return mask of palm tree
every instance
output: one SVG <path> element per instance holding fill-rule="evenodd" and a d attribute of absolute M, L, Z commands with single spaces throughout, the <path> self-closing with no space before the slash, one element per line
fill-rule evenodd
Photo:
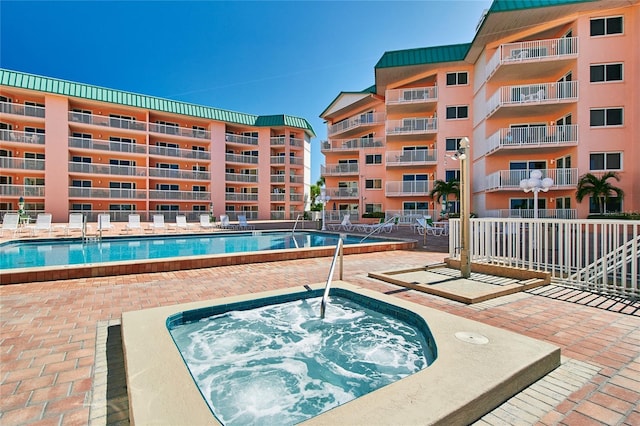
<path fill-rule="evenodd" d="M 316 183 L 311 185 L 310 188 L 310 196 L 311 204 L 312 208 L 316 203 L 316 200 L 318 196 L 319 196 L 321 191 L 321 187 L 324 185 L 325 181 L 324 177 L 320 177 Z"/>
<path fill-rule="evenodd" d="M 590 173 L 585 174 L 580 177 L 577 185 L 576 200 L 580 203 L 586 197 L 590 196 L 594 198 L 594 201 L 600 213 L 602 214 L 606 212 L 606 204 L 614 193 L 621 199 L 624 197 L 624 193 L 622 189 L 616 187 L 607 182 L 608 178 L 613 178 L 620 182 L 619 174 L 613 172 L 604 173 L 600 178 Z"/>
<path fill-rule="evenodd" d="M 443 207 L 444 205 L 446 208 L 448 195 L 455 195 L 459 200 L 460 194 L 460 182 L 457 180 L 444 181 L 442 180 L 437 180 L 434 182 L 433 189 L 430 191 L 429 196 L 436 201 L 440 201 L 441 197 L 443 200 Z"/>

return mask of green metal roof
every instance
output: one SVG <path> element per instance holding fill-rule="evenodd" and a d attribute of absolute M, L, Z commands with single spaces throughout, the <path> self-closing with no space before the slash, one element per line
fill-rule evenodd
<path fill-rule="evenodd" d="M 519 10 L 553 6 L 557 6 L 595 1 L 598 0 L 494 0 L 489 9 L 489 13 L 498 12 L 502 12 Z"/>
<path fill-rule="evenodd" d="M 375 66 L 375 68 L 385 68 L 448 62 L 463 61 L 471 44 L 466 42 L 463 44 L 441 46 L 417 48 L 413 49 L 385 52 L 382 57 Z"/>
<path fill-rule="evenodd" d="M 193 104 L 145 95 L 138 94 L 52 78 L 3 69 L 0 69 L 0 85 L 63 95 L 73 97 L 159 111 L 251 126 L 264 127 L 273 127 L 286 126 L 300 128 L 315 136 L 313 129 L 309 122 L 304 118 L 282 115 L 260 116 Z"/>

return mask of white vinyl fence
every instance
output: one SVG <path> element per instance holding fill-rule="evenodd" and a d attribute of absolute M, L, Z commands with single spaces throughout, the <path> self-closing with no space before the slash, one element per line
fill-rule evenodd
<path fill-rule="evenodd" d="M 471 218 L 471 239 L 470 256 L 472 262 L 494 264 L 550 272 L 554 283 L 590 291 L 633 299 L 640 299 L 640 221 L 606 220 L 584 220 L 497 218 Z M 450 257 L 460 259 L 460 219 L 452 219 L 450 225 Z"/>

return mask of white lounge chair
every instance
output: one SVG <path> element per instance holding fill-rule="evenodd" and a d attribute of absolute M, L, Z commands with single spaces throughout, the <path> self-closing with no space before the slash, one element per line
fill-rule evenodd
<path fill-rule="evenodd" d="M 149 226 L 154 233 L 157 230 L 166 230 L 166 227 L 164 219 L 164 215 L 159 214 L 157 215 L 153 215 L 153 222 L 149 224 Z"/>
<path fill-rule="evenodd" d="M 191 224 L 187 223 L 187 220 L 185 215 L 177 215 L 176 218 L 176 223 L 172 226 L 175 226 L 176 230 L 176 232 L 179 230 L 187 230 L 191 228 Z"/>
<path fill-rule="evenodd" d="M 104 231 L 113 230 L 114 226 L 110 223 L 110 215 L 108 214 L 99 214 L 97 220 L 97 231 Z"/>
<path fill-rule="evenodd" d="M 339 224 L 329 224 L 327 225 L 328 229 L 338 231 L 338 230 L 351 231 L 354 229 L 354 225 L 350 222 L 350 214 L 345 214 L 341 223 Z"/>
<path fill-rule="evenodd" d="M 18 213 L 6 213 L 3 218 L 2 227 L 0 231 L 0 235 L 3 235 L 5 230 L 9 231 L 13 231 L 14 238 L 19 231 L 19 219 L 20 217 Z"/>
<path fill-rule="evenodd" d="M 82 232 L 84 228 L 84 214 L 80 213 L 70 213 L 68 222 L 65 228 L 65 235 L 69 235 L 70 232 L 74 231 L 78 231 Z"/>
<path fill-rule="evenodd" d="M 220 215 L 220 228 L 225 229 L 233 229 L 234 227 L 230 224 L 228 215 Z"/>
<path fill-rule="evenodd" d="M 205 230 L 209 229 L 213 230 L 216 226 L 212 221 L 211 223 L 211 219 L 210 215 L 206 214 L 202 214 L 201 216 L 200 214 L 200 229 Z"/>
<path fill-rule="evenodd" d="M 238 229 L 249 230 L 255 229 L 255 226 L 248 223 L 246 217 L 246 215 L 238 215 L 238 219 L 239 223 L 236 228 Z"/>
<path fill-rule="evenodd" d="M 416 228 L 417 232 L 421 235 L 428 235 L 439 236 L 443 235 L 444 228 L 440 228 L 433 225 L 430 221 L 430 217 L 428 218 L 420 218 L 416 219 L 417 223 L 417 227 Z"/>
<path fill-rule="evenodd" d="M 47 231 L 50 237 L 52 229 L 52 215 L 49 213 L 39 213 L 37 216 L 35 225 L 30 226 L 32 236 L 36 236 L 40 231 Z"/>
<path fill-rule="evenodd" d="M 138 214 L 129 214 L 128 217 L 128 222 L 123 229 L 127 232 L 135 230 L 142 231 L 142 228 L 140 220 L 140 215 Z"/>

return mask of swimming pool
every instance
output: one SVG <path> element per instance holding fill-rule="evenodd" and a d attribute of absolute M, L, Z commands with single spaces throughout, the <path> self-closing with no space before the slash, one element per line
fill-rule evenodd
<path fill-rule="evenodd" d="M 437 352 L 430 330 L 424 320 L 414 313 L 341 289 L 335 289 L 328 305 L 326 318 L 320 319 L 321 291 L 299 293 L 296 300 L 283 302 L 281 297 L 260 299 L 260 304 L 245 302 L 181 313 L 168 317 L 167 326 L 205 400 L 218 420 L 225 425 L 291 425 L 306 420 L 424 369 L 435 360 Z"/>
<path fill-rule="evenodd" d="M 43 239 L 28 241 L 11 241 L 0 244 L 0 283 L 5 284 L 75 278 L 156 272 L 304 258 L 330 256 L 340 235 L 335 233 L 300 231 L 295 233 L 282 231 L 218 232 L 214 234 L 187 234 L 168 236 L 105 237 L 101 241 L 83 243 L 82 239 Z M 402 240 L 390 238 L 371 237 L 361 244 L 362 236 L 342 235 L 345 242 L 344 254 L 392 250 L 415 248 L 416 240 Z"/>

